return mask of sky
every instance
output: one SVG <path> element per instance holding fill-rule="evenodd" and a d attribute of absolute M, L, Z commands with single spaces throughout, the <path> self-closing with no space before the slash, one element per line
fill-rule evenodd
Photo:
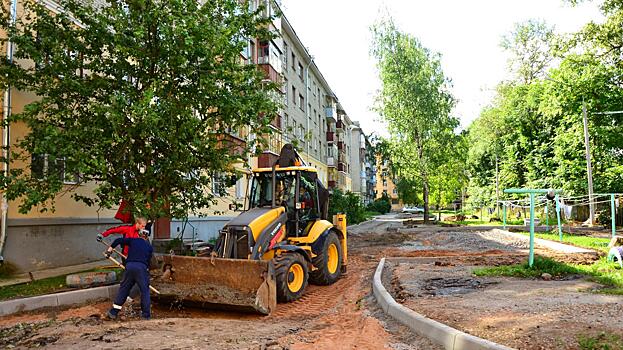
<path fill-rule="evenodd" d="M 591 20 L 601 21 L 602 17 L 595 3 L 588 1 L 574 8 L 561 0 L 364 0 L 281 0 L 281 7 L 300 39 L 308 49 L 318 67 L 352 120 L 359 121 L 366 135 L 374 131 L 386 137 L 387 132 L 378 115 L 371 110 L 374 98 L 380 86 L 375 64 L 369 53 L 371 38 L 369 28 L 378 18 L 381 10 L 390 14 L 401 31 L 409 33 L 419 39 L 425 47 L 441 54 L 441 62 L 445 75 L 452 80 L 452 92 L 458 102 L 452 113 L 461 120 L 461 127 L 466 128 L 491 101 L 498 83 L 508 78 L 507 56 L 499 45 L 503 37 L 511 32 L 516 24 L 531 19 L 543 20 L 559 33 L 576 31 Z"/>

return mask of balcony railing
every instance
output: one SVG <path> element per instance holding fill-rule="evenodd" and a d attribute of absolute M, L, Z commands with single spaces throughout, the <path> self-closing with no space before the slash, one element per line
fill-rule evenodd
<path fill-rule="evenodd" d="M 282 79 L 281 75 L 272 65 L 268 64 L 261 64 L 261 63 L 257 65 L 261 71 L 263 71 L 267 79 L 278 84 L 282 84 Z"/>
<path fill-rule="evenodd" d="M 337 129 L 341 129 L 344 128 L 344 123 L 341 119 L 337 121 L 336 126 Z"/>
<path fill-rule="evenodd" d="M 344 142 L 342 141 L 338 141 L 337 146 L 338 144 L 338 150 L 343 150 L 344 148 Z"/>
<path fill-rule="evenodd" d="M 346 164 L 342 162 L 339 162 L 338 165 L 338 171 L 346 172 L 347 171 L 346 168 Z"/>
<path fill-rule="evenodd" d="M 217 135 L 218 143 L 218 147 L 224 149 L 228 149 L 231 155 L 242 155 L 245 153 L 246 145 L 246 141 L 234 135 L 225 133 Z"/>
<path fill-rule="evenodd" d="M 335 158 L 333 157 L 328 157 L 327 160 L 327 166 L 331 167 L 335 167 L 336 161 L 335 163 Z"/>
<path fill-rule="evenodd" d="M 333 142 L 335 137 L 334 132 L 330 131 L 327 131 L 326 134 L 326 141 L 331 142 Z"/>

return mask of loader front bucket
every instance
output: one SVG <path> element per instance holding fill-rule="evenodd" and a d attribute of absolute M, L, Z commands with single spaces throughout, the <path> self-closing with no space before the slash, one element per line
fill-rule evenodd
<path fill-rule="evenodd" d="M 254 312 L 269 315 L 276 307 L 276 290 L 274 269 L 270 261 L 178 256 L 162 256 L 163 262 L 163 277 L 152 279 L 152 284 L 160 291 L 160 295 L 156 296 L 157 300 L 176 302 L 181 302 L 186 305 L 197 307 Z M 171 273 L 166 272 L 166 268 L 171 268 Z"/>

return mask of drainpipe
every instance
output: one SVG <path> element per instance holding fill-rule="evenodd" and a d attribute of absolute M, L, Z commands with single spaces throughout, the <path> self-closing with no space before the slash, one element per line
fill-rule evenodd
<path fill-rule="evenodd" d="M 310 112 L 308 106 L 310 105 L 309 96 L 309 68 L 310 66 L 313 62 L 313 56 L 309 56 L 310 59 L 307 65 L 306 70 L 305 87 L 306 85 L 305 92 L 305 96 L 306 104 L 304 107 L 306 111 L 306 119 L 307 119 L 306 123 L 307 125 L 306 130 L 306 134 L 310 134 Z M 310 140 L 306 140 L 306 144 L 307 162 L 309 162 L 310 152 Z"/>
<path fill-rule="evenodd" d="M 0 264 L 4 262 L 3 254 L 4 246 L 6 241 L 8 208 L 8 202 L 4 193 L 1 193 L 2 198 L 0 204 L 1 208 L 0 241 Z M 3 164 L 3 172 L 5 176 L 8 176 L 9 170 L 9 154 L 8 150 L 10 133 L 10 129 L 7 123 L 2 132 L 2 153 L 5 160 Z M 9 84 L 4 94 L 3 115 L 3 122 L 6 122 L 11 113 L 11 88 Z M 11 13 L 11 26 L 15 25 L 16 20 L 17 0 L 12 0 L 10 9 Z M 9 40 L 7 43 L 7 59 L 11 64 L 13 61 L 13 43 Z"/>

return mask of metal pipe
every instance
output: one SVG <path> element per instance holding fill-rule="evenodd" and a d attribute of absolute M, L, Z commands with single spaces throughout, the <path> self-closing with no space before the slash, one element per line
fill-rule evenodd
<path fill-rule="evenodd" d="M 3 168 L 4 177 L 7 177 L 9 173 L 9 152 L 8 152 L 10 133 L 10 128 L 7 121 L 11 113 L 11 86 L 9 85 L 5 91 L 4 95 L 3 114 L 3 125 L 5 125 L 2 134 L 2 154 L 4 159 Z M 6 240 L 8 211 L 8 202 L 4 192 L 1 194 L 2 198 L 0 204 L 1 208 L 0 239 L 0 263 L 4 262 L 3 252 Z M 16 22 L 17 6 L 17 0 L 12 0 L 10 11 L 11 13 L 10 26 L 14 26 Z M 9 63 L 13 63 L 13 43 L 9 40 L 7 43 L 7 59 Z"/>
<path fill-rule="evenodd" d="M 308 107 L 310 105 L 309 96 L 309 68 L 313 61 L 313 56 L 309 55 L 309 61 L 306 66 L 305 89 L 305 101 L 306 105 L 304 106 L 306 113 L 306 122 L 307 126 L 306 131 L 304 138 L 306 138 L 305 135 L 309 135 L 310 131 L 310 111 Z M 305 139 L 306 147 L 307 159 L 309 162 L 310 150 L 310 139 Z"/>
<path fill-rule="evenodd" d="M 555 199 L 556 210 L 557 220 L 558 227 L 559 237 L 561 243 L 563 238 L 561 225 L 560 210 L 561 210 L 559 196 L 560 195 L 556 194 Z"/>
<path fill-rule="evenodd" d="M 592 170 L 589 139 L 588 129 L 587 114 L 586 105 L 584 101 L 582 103 L 583 120 L 584 136 L 586 156 L 586 160 L 588 181 L 589 206 L 590 214 L 589 213 L 590 221 L 590 226 L 594 225 L 595 219 L 595 208 L 593 202 L 593 187 Z"/>
<path fill-rule="evenodd" d="M 534 262 L 534 241 L 535 237 L 534 226 L 534 211 L 535 193 L 530 193 L 530 241 L 529 262 L 529 266 L 532 267 Z"/>
<path fill-rule="evenodd" d="M 615 199 L 615 195 L 613 194 L 611 194 L 611 213 L 612 233 L 612 237 L 614 238 L 616 235 L 616 216 Z"/>
<path fill-rule="evenodd" d="M 503 202 L 503 228 L 506 229 L 507 210 L 506 202 Z"/>

